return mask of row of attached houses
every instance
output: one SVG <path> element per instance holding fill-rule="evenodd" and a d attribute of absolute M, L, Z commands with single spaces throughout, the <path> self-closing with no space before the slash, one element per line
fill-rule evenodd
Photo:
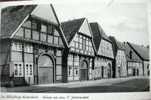
<path fill-rule="evenodd" d="M 148 76 L 149 74 L 149 48 L 144 47 L 130 43 L 129 42 L 125 43 L 120 42 L 113 37 L 112 36 L 108 37 L 105 33 L 101 27 L 97 22 L 89 23 L 86 18 L 81 18 L 68 21 L 60 23 L 58 19 L 54 9 L 52 5 L 22 5 L 20 6 L 15 6 L 7 7 L 2 10 L 1 19 L 0 47 L 0 79 L 2 85 L 10 85 L 43 84 L 78 81 L 95 80 L 106 78 L 114 78 L 132 76 L 139 76 L 143 75 Z M 43 12 L 45 8 L 48 12 Z"/>

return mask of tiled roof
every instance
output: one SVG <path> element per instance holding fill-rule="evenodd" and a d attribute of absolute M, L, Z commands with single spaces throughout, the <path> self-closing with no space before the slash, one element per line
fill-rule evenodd
<path fill-rule="evenodd" d="M 141 59 L 145 60 L 149 60 L 149 48 L 148 48 L 144 46 L 138 45 L 131 43 L 128 42 L 128 44 L 133 48 L 131 49 L 135 49 L 134 50 L 141 58 Z"/>
<path fill-rule="evenodd" d="M 61 23 L 62 28 L 65 36 L 68 42 L 69 43 L 72 39 L 76 33 L 77 32 L 78 32 L 81 26 L 85 19 L 86 18 L 79 18 L 81 19 L 76 19 L 64 22 Z"/>
<path fill-rule="evenodd" d="M 99 49 L 100 43 L 102 38 L 106 40 L 112 42 L 110 40 L 101 27 L 97 22 L 93 22 L 95 23 L 90 23 L 91 31 L 92 29 L 93 39 L 97 52 Z"/>
<path fill-rule="evenodd" d="M 33 11 L 36 6 L 37 5 L 29 5 L 23 6 L 24 5 L 20 6 L 11 6 L 3 9 L 1 15 L 2 13 L 1 20 L 1 27 L 2 31 L 1 29 L 1 34 L 5 36 L 11 36 L 11 35 L 17 28 L 22 22 L 26 17 L 28 15 Z"/>

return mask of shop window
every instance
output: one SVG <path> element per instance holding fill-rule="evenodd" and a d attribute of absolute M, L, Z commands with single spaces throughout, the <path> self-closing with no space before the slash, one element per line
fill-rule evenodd
<path fill-rule="evenodd" d="M 23 77 L 23 64 L 17 63 L 18 64 L 14 64 L 14 77 Z"/>

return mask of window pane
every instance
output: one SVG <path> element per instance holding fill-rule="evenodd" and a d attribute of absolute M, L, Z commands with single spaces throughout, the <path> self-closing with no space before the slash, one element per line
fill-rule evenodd
<path fill-rule="evenodd" d="M 53 43 L 53 36 L 52 35 L 48 35 L 48 41 L 49 43 Z"/>
<path fill-rule="evenodd" d="M 54 31 L 54 35 L 57 36 L 59 36 L 58 30 L 55 29 Z"/>
<path fill-rule="evenodd" d="M 56 56 L 61 56 L 62 54 L 61 55 L 61 50 L 57 50 Z"/>
<path fill-rule="evenodd" d="M 29 29 L 25 29 L 25 38 L 31 38 L 31 30 Z"/>
<path fill-rule="evenodd" d="M 16 34 L 16 36 L 24 37 L 23 36 L 23 32 L 24 34 L 23 28 L 21 27 Z"/>
<path fill-rule="evenodd" d="M 39 40 L 39 33 L 36 31 L 32 31 L 34 41 L 35 40 Z"/>
<path fill-rule="evenodd" d="M 54 44 L 58 44 L 58 37 L 55 37 L 54 35 Z"/>
<path fill-rule="evenodd" d="M 41 27 L 41 32 L 47 32 L 47 26 L 42 24 Z"/>
<path fill-rule="evenodd" d="M 41 41 L 46 41 L 46 34 L 45 33 L 41 33 Z"/>
<path fill-rule="evenodd" d="M 49 34 L 53 34 L 53 26 L 52 25 L 48 25 L 48 32 Z"/>
<path fill-rule="evenodd" d="M 36 22 L 32 22 L 32 29 L 38 30 L 37 29 L 37 23 Z"/>

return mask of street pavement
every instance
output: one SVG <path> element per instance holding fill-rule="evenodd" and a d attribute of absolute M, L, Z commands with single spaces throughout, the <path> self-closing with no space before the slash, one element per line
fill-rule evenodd
<path fill-rule="evenodd" d="M 29 86 L 15 87 L 7 88 L 2 88 L 2 92 L 16 92 L 39 93 L 73 93 L 98 93 L 115 92 L 138 92 L 149 91 L 149 78 L 143 77 L 127 77 L 129 78 L 124 78 L 110 79 L 92 80 L 91 81 L 77 82 L 65 83 L 49 84 L 35 85 Z"/>

